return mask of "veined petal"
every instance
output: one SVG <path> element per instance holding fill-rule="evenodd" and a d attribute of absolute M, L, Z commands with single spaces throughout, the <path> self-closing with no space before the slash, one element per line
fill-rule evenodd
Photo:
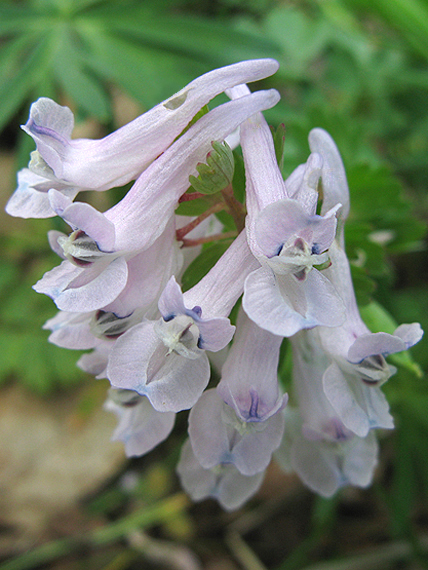
<path fill-rule="evenodd" d="M 166 285 L 159 299 L 158 306 L 161 314 L 164 320 L 168 321 L 175 316 L 179 314 L 186 314 L 188 309 L 185 306 L 183 298 L 183 294 L 180 287 L 176 281 L 174 276 L 172 276 Z"/>
<path fill-rule="evenodd" d="M 204 392 L 190 412 L 189 417 L 189 426 L 188 430 L 193 451 L 198 461 L 204 469 L 209 469 L 222 463 L 230 463 L 232 459 L 228 434 L 227 426 L 222 420 L 222 410 L 224 403 L 213 388 Z"/>
<path fill-rule="evenodd" d="M 322 170 L 323 161 L 321 156 L 316 153 L 312 153 L 305 164 L 298 166 L 293 173 L 289 176 L 285 182 L 286 191 L 289 197 L 299 202 L 307 213 L 312 215 L 316 213 L 316 209 L 319 196 L 318 191 L 318 185 Z"/>
<path fill-rule="evenodd" d="M 199 501 L 206 498 L 212 497 L 218 500 L 221 506 L 228 511 L 235 510 L 241 506 L 253 495 L 257 492 L 264 478 L 264 471 L 250 477 L 242 475 L 233 465 L 224 465 L 211 469 L 204 469 L 197 460 L 194 454 L 189 439 L 184 444 L 177 468 L 177 472 L 184 490 L 191 496 L 194 501 Z"/>
<path fill-rule="evenodd" d="M 187 359 L 173 352 L 169 353 L 155 332 L 155 323 L 148 321 L 135 326 L 121 336 L 116 342 L 111 352 L 108 367 L 108 375 L 113 387 L 131 389 L 148 397 L 154 408 L 160 411 L 171 411 L 175 412 L 190 408 L 195 404 L 208 383 L 210 372 L 209 363 L 205 354 L 194 360 Z"/>
<path fill-rule="evenodd" d="M 263 209 L 254 220 L 254 240 L 257 244 L 258 249 L 269 258 L 278 255 L 278 250 L 295 236 L 304 238 L 310 248 L 318 255 L 328 249 L 334 239 L 336 228 L 335 209 L 324 217 L 316 215 L 309 215 L 297 200 L 288 199 L 276 202 Z"/>
<path fill-rule="evenodd" d="M 359 363 L 368 357 L 375 355 L 381 355 L 385 356 L 408 349 L 419 341 L 423 337 L 423 332 L 418 322 L 411 324 L 404 324 L 397 328 L 393 335 L 381 332 L 377 333 L 370 333 L 359 336 L 350 347 L 348 353 L 348 360 L 352 363 Z"/>
<path fill-rule="evenodd" d="M 63 261 L 61 265 L 46 273 L 33 287 L 37 292 L 45 294 L 52 298 L 59 309 L 71 312 L 89 312 L 104 307 L 113 301 L 125 287 L 127 279 L 127 265 L 125 260 L 119 256 L 106 266 L 84 269 L 73 266 L 69 261 Z"/>
<path fill-rule="evenodd" d="M 221 397 L 236 413 L 243 421 L 265 421 L 283 407 L 286 403 L 279 389 L 277 371 L 280 346 L 282 342 L 282 337 L 273 335 L 267 331 L 260 328 L 248 318 L 241 308 L 237 323 L 237 332 L 223 368 L 221 380 L 217 387 L 217 391 Z"/>
<path fill-rule="evenodd" d="M 56 316 L 46 322 L 42 328 L 53 331 L 49 337 L 49 341 L 58 346 L 65 348 L 81 350 L 94 348 L 103 341 L 94 336 L 90 329 L 89 324 L 92 317 L 92 313 L 73 313 L 60 311 Z"/>
<path fill-rule="evenodd" d="M 360 437 L 366 437 L 370 429 L 375 428 L 393 429 L 393 421 L 389 411 L 389 406 L 384 395 L 378 387 L 366 387 L 358 378 L 352 379 L 347 379 L 342 371 L 336 363 L 332 363 L 325 373 L 323 379 L 324 391 L 329 401 L 346 427 Z"/>
<path fill-rule="evenodd" d="M 47 218 L 55 216 L 55 212 L 52 210 L 47 192 L 36 188 L 39 184 L 45 181 L 43 177 L 33 172 L 26 167 L 18 172 L 18 186 L 14 193 L 10 198 L 5 209 L 8 214 L 12 216 L 24 218 Z M 65 188 L 61 192 L 72 201 L 77 194 L 79 189 L 73 188 Z"/>
<path fill-rule="evenodd" d="M 276 414 L 270 417 L 263 422 L 263 429 L 257 430 L 258 429 L 251 430 L 240 439 L 233 448 L 233 463 L 241 474 L 248 476 L 252 476 L 265 470 L 271 461 L 272 453 L 280 446 L 284 430 L 284 416 L 280 410 Z"/>

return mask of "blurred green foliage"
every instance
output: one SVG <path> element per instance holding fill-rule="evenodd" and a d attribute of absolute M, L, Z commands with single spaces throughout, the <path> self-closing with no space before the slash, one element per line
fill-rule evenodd
<path fill-rule="evenodd" d="M 308 157 L 307 135 L 312 127 L 323 127 L 332 134 L 344 158 L 351 194 L 351 214 L 346 227 L 346 243 L 363 317 L 372 330 L 392 330 L 396 323 L 418 321 L 428 329 L 428 263 L 425 238 L 428 218 L 428 104 L 428 4 L 426 0 L 298 0 L 291 2 L 276 0 L 164 0 L 125 1 L 111 0 L 28 0 L 2 2 L 0 15 L 0 129 L 17 130 L 18 122 L 25 122 L 30 102 L 42 95 L 72 106 L 78 121 L 93 116 L 107 129 L 115 128 L 111 87 L 119 87 L 146 109 L 164 99 L 201 73 L 239 60 L 269 56 L 279 59 L 280 71 L 265 83 L 280 90 L 283 100 L 266 114 L 270 124 L 287 126 L 283 149 L 281 130 L 277 131 L 278 158 L 285 176 Z M 42 395 L 59 386 L 69 386 L 85 377 L 75 368 L 76 353 L 49 346 L 40 325 L 56 311 L 49 300 L 31 291 L 30 286 L 56 263 L 46 244 L 45 233 L 53 222 L 28 221 L 26 236 L 16 233 L 1 236 L 0 309 L 0 382 L 14 377 Z M 420 561 L 415 514 L 420 501 L 428 499 L 428 467 L 426 448 L 428 433 L 428 385 L 421 372 L 428 368 L 428 352 L 423 341 L 408 355 L 394 357 L 400 371 L 384 386 L 399 429 L 385 442 L 396 467 L 377 489 L 390 513 L 391 537 L 403 536 L 414 545 L 415 557 Z M 310 535 L 295 556 L 284 561 L 280 568 L 300 568 L 309 560 L 311 551 L 321 541 L 321 527 L 334 528 L 337 502 L 316 502 Z M 227 241 L 205 245 L 202 257 L 198 257 L 184 274 L 183 287 L 188 289 L 211 267 L 228 245 Z M 237 199 L 244 202 L 243 159 L 235 151 L 234 193 Z M 115 490 L 104 506 L 104 494 L 91 508 L 105 512 L 123 502 L 123 491 Z M 199 215 L 210 201 L 201 199 L 179 205 L 179 213 Z M 29 138 L 22 134 L 15 145 L 21 167 L 28 160 Z M 285 350 L 280 372 L 285 378 L 289 372 Z M 220 213 L 227 232 L 234 222 Z"/>

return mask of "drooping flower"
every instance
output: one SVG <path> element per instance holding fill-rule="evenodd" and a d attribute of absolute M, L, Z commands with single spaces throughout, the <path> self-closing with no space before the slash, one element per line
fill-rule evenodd
<path fill-rule="evenodd" d="M 28 169 L 24 169 L 18 177 L 18 187 L 5 209 L 11 215 L 22 217 L 50 217 L 56 214 L 50 206 L 46 192 L 54 187 L 72 199 L 82 190 L 103 190 L 122 185 L 137 178 L 157 156 L 164 152 L 179 135 L 198 111 L 214 97 L 229 87 L 239 83 L 259 80 L 276 72 L 279 63 L 269 58 L 242 62 L 212 71 L 194 80 L 179 92 L 128 124 L 100 140 L 80 139 L 70 139 L 75 121 L 70 108 L 60 106 L 48 98 L 41 98 L 31 106 L 29 120 L 23 128 L 34 140 L 37 145 Z"/>
<path fill-rule="evenodd" d="M 343 436 L 342 440 L 320 439 L 312 439 L 305 436 L 302 429 L 302 420 L 298 410 L 289 406 L 284 410 L 285 420 L 284 437 L 280 447 L 275 453 L 275 458 L 285 471 L 294 471 L 311 490 L 325 497 L 331 497 L 342 487 L 350 485 L 366 488 L 371 483 L 378 460 L 378 445 L 375 433 L 371 431 L 364 439 L 354 435 Z"/>
<path fill-rule="evenodd" d="M 259 112 L 241 125 L 241 143 L 245 162 L 248 218 L 246 223 L 249 246 L 262 267 L 247 277 L 242 305 L 250 318 L 262 328 L 280 336 L 290 336 L 302 329 L 321 325 L 334 327 L 343 322 L 344 316 L 343 304 L 335 289 L 326 277 L 316 268 L 329 262 L 328 249 L 334 239 L 336 228 L 336 213 L 341 204 L 336 204 L 322 216 L 316 214 L 317 198 L 316 187 L 321 171 L 321 156 L 311 156 L 306 166 L 299 170 L 298 176 L 293 175 L 290 183 L 284 182 L 277 163 L 272 136 L 267 124 Z M 227 91 L 233 97 L 242 97 L 246 90 L 243 85 Z M 293 198 L 288 194 L 287 185 L 293 192 Z"/>
<path fill-rule="evenodd" d="M 327 398 L 345 427 L 361 437 L 366 437 L 370 429 L 377 427 L 388 428 L 394 427 L 389 411 L 389 405 L 379 387 L 397 370 L 386 362 L 385 356 L 410 348 L 421 339 L 423 332 L 419 324 L 401 325 L 393 334 L 381 333 L 371 333 L 361 318 L 356 301 L 348 258 L 345 253 L 344 226 L 350 207 L 349 192 L 345 174 L 339 151 L 328 133 L 322 129 L 315 129 L 308 135 L 311 148 L 323 157 L 322 179 L 323 183 L 323 202 L 321 213 L 339 199 L 343 206 L 338 213 L 338 231 L 336 237 L 329 250 L 331 265 L 323 271 L 343 300 L 346 312 L 346 319 L 340 326 L 333 328 L 320 327 L 317 331 L 319 342 L 331 361 L 323 375 L 323 387 Z"/>
<path fill-rule="evenodd" d="M 422 338 L 423 332 L 419 324 L 401 325 L 393 334 L 381 333 L 371 333 L 360 317 L 354 293 L 348 260 L 343 249 L 335 242 L 329 250 L 333 265 L 325 272 L 340 292 L 346 306 L 347 318 L 344 324 L 334 329 L 321 328 L 318 332 L 321 345 L 330 358 L 331 363 L 324 373 L 323 382 L 325 394 L 346 428 L 364 438 L 373 427 L 393 428 L 392 420 L 389 414 L 387 401 L 380 388 L 397 369 L 386 362 L 385 356 L 410 348 Z"/>

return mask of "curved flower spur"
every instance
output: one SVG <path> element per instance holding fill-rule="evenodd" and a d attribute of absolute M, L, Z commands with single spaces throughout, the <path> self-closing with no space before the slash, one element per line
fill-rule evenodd
<path fill-rule="evenodd" d="M 162 153 L 170 146 L 201 108 L 224 90 L 237 84 L 260 80 L 276 72 L 279 64 L 273 59 L 261 59 L 241 62 L 209 72 L 197 78 L 177 93 L 133 121 L 100 140 L 82 139 L 71 139 L 74 122 L 73 111 L 43 97 L 31 105 L 29 121 L 22 127 L 36 142 L 37 150 L 33 152 L 29 167 L 18 172 L 18 187 L 6 206 L 6 210 L 10 215 L 27 218 L 38 218 L 51 217 L 56 214 L 49 202 L 47 191 L 53 188 L 60 191 L 72 200 L 82 190 L 101 191 L 133 181 Z"/>

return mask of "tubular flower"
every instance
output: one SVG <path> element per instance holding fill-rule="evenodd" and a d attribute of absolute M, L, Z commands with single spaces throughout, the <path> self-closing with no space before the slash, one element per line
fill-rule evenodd
<path fill-rule="evenodd" d="M 73 232 L 69 238 L 54 233 L 51 237 L 54 250 L 67 259 L 58 267 L 47 273 L 35 286 L 36 291 L 49 295 L 56 303 L 58 308 L 67 311 L 89 311 L 100 308 L 114 300 L 126 285 L 129 259 L 152 246 L 171 221 L 179 198 L 187 190 L 189 175 L 195 171 L 197 163 L 204 159 L 211 146 L 211 140 L 221 140 L 250 115 L 259 110 L 274 105 L 278 98 L 277 92 L 273 90 L 266 92 L 257 92 L 246 97 L 241 101 L 231 101 L 214 109 L 200 119 L 144 172 L 124 198 L 115 206 L 103 214 L 87 204 L 72 203 L 70 199 L 53 190 L 49 192 L 53 210 L 72 226 Z"/>

